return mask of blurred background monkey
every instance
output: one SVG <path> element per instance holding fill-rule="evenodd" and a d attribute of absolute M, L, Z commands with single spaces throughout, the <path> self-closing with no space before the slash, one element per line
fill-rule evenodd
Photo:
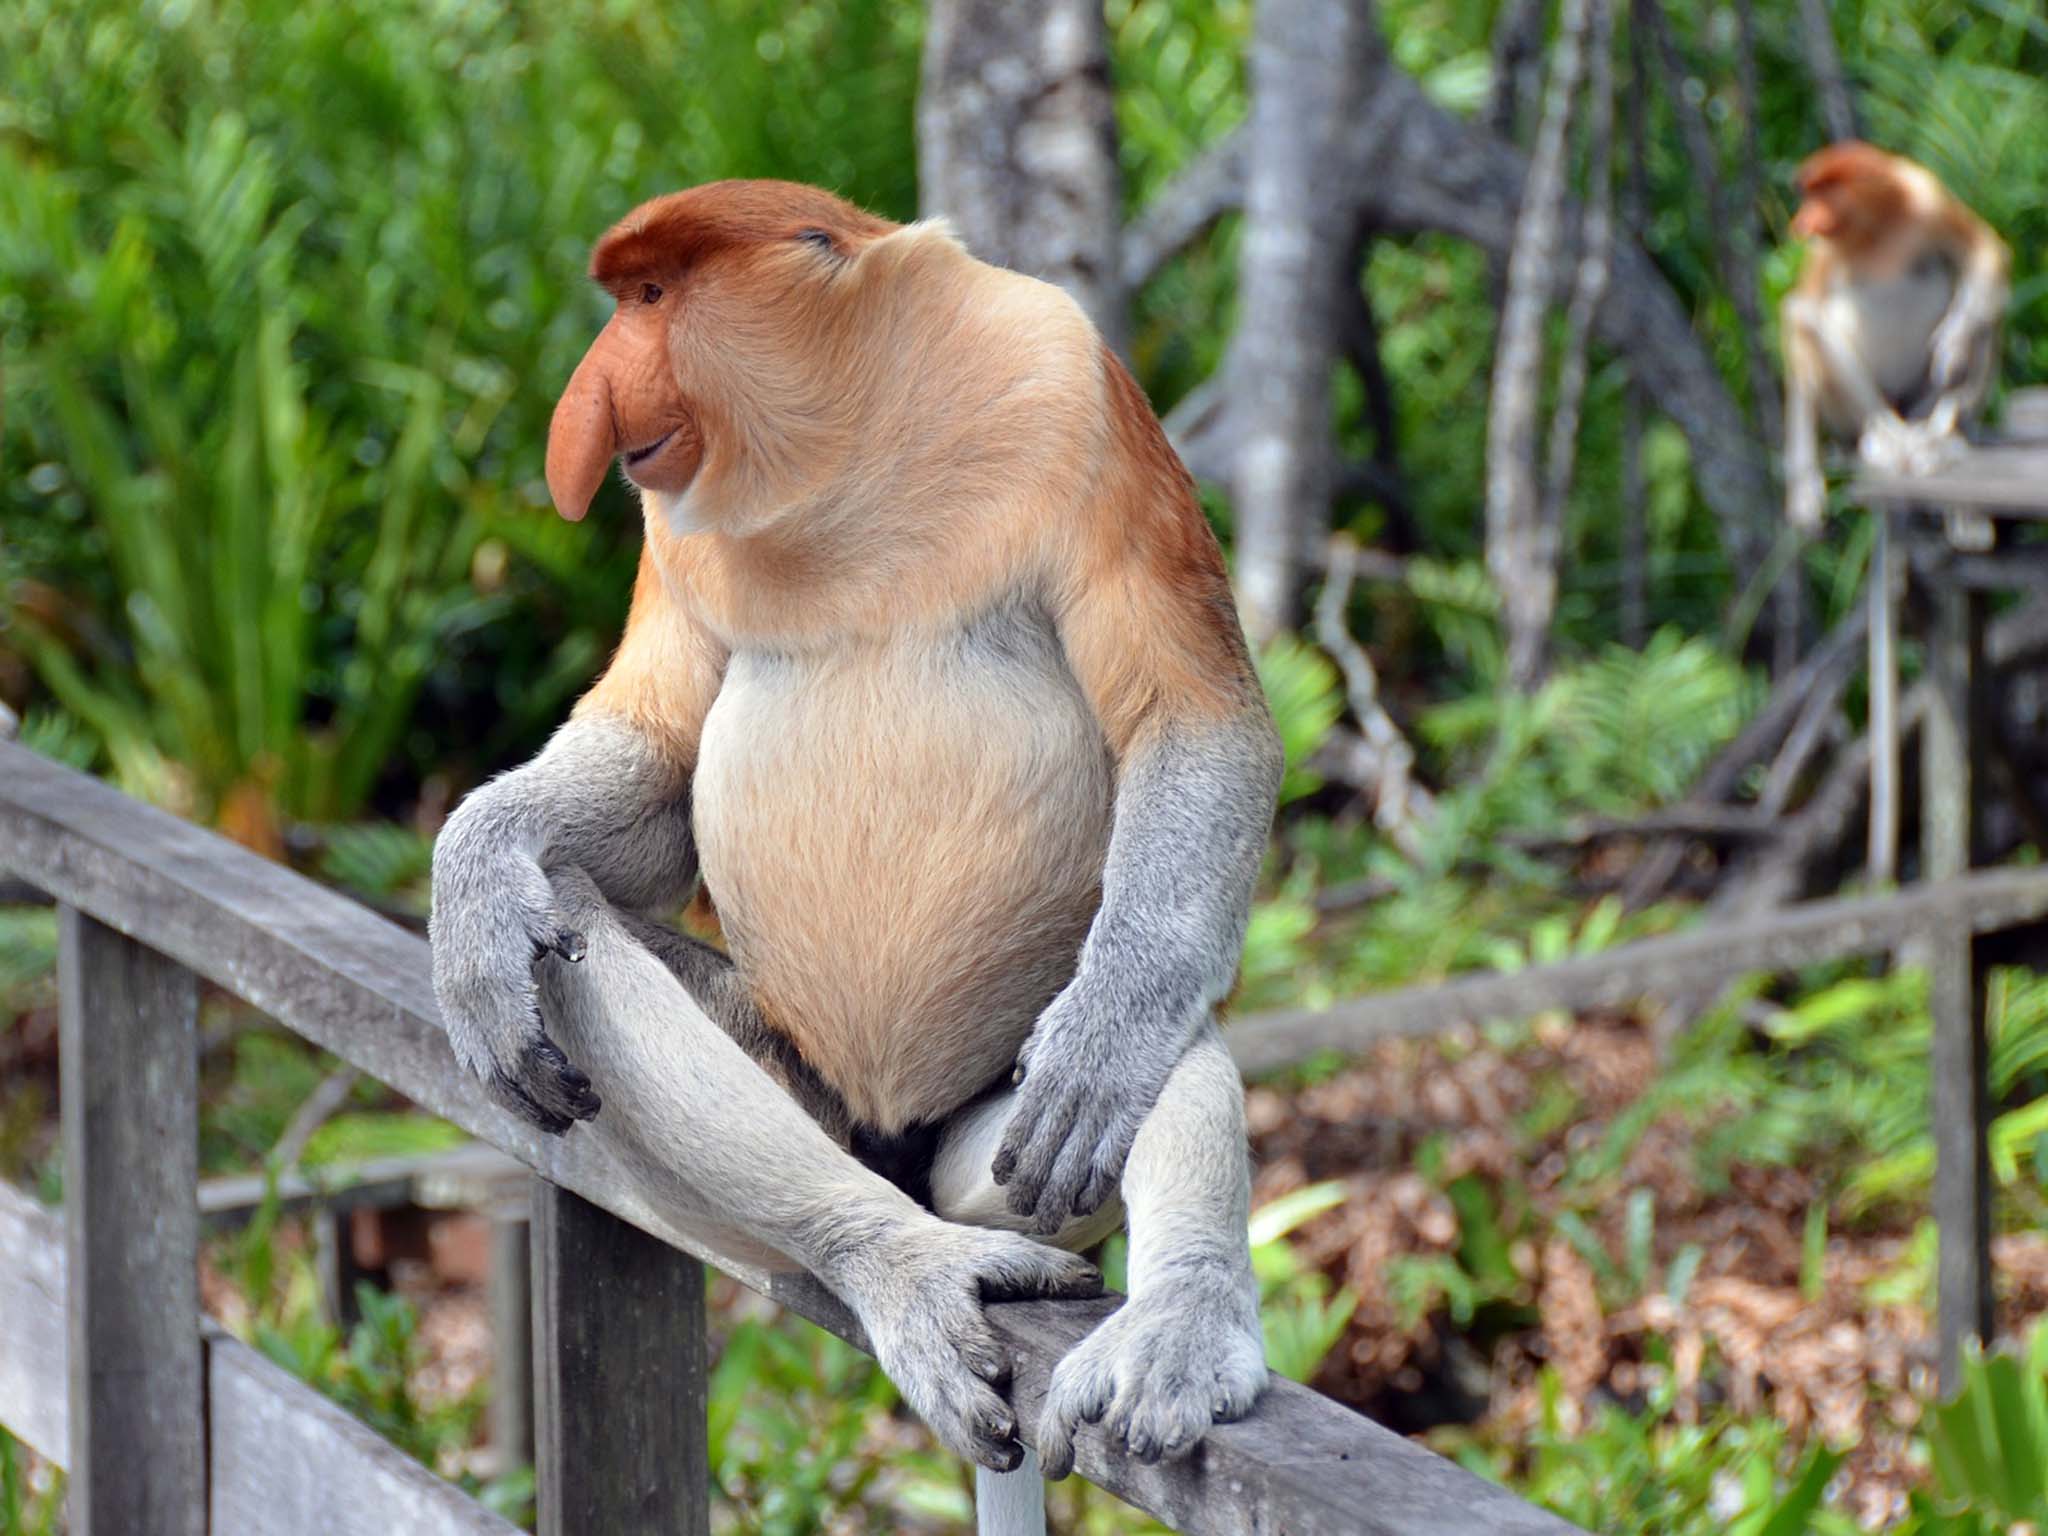
<path fill-rule="evenodd" d="M 546 473 L 559 512 L 580 519 L 615 461 L 642 494 L 646 539 L 630 617 L 614 662 L 538 758 L 477 790 L 451 817 L 435 849 L 432 928 L 436 988 L 454 1050 L 504 1104 L 553 1133 L 588 1119 L 673 1220 L 729 1244 L 749 1235 L 820 1276 L 860 1317 L 882 1365 L 946 1445 L 995 1469 L 1022 1459 L 1003 1352 L 980 1312 L 987 1294 L 1080 1294 L 1096 1277 L 1073 1253 L 1129 1216 L 1129 1300 L 1057 1366 L 1038 1428 L 1045 1471 L 1064 1476 L 1084 1422 L 1148 1460 L 1186 1454 L 1213 1422 L 1246 1412 L 1267 1380 L 1246 1228 L 1250 1190 L 1241 1084 L 1213 1015 L 1233 979 L 1281 776 L 1281 751 L 1240 631 L 1217 542 L 1142 393 L 1075 304 L 1054 287 L 975 261 L 941 224 L 894 225 L 807 186 L 731 181 L 646 203 L 598 243 L 591 272 L 618 305 L 558 401 Z M 732 958 L 652 920 L 688 895 L 702 867 Z"/>
<path fill-rule="evenodd" d="M 1808 243 L 1800 277 L 1780 312 L 1787 371 L 1785 446 L 1788 520 L 1804 534 L 1819 529 L 1825 504 L 1818 434 L 1855 446 L 1860 459 L 1877 470 L 1912 474 L 1932 471 L 1950 454 L 1996 379 L 1999 329 L 2008 298 L 2009 251 L 1993 231 L 1922 166 L 1859 141 L 1845 141 L 1815 152 L 1800 168 L 1797 183 L 1802 199 L 1790 228 Z M 1952 537 L 1975 548 L 1989 543 L 1990 524 L 1974 513 L 1950 519 Z"/>

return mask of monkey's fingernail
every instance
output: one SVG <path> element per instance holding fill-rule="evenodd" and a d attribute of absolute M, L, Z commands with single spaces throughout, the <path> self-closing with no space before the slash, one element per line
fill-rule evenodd
<path fill-rule="evenodd" d="M 1025 1066 L 1020 1062 L 1014 1068 L 1010 1079 L 1012 1087 L 1021 1086 L 1025 1079 L 1026 1071 Z"/>

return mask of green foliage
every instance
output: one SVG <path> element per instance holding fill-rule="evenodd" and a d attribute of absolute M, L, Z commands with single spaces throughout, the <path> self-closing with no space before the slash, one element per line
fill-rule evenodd
<path fill-rule="evenodd" d="M 0 1536 L 53 1536 L 62 1529 L 64 1479 L 60 1470 L 46 1467 L 50 1478 L 45 1486 L 31 1487 L 25 1465 L 26 1448 L 0 1426 Z"/>
<path fill-rule="evenodd" d="M 432 858 L 432 840 L 412 828 L 386 822 L 366 822 L 330 828 L 318 870 L 323 878 L 365 900 L 416 914 L 427 912 Z"/>
<path fill-rule="evenodd" d="M 2048 1520 L 2048 1323 L 2037 1324 L 2023 1357 L 1974 1351 L 1964 1362 L 1964 1382 L 1953 1397 L 1935 1411 L 1927 1434 L 1939 1489 L 1936 1497 L 1915 1499 L 1915 1516 L 1904 1528 L 1923 1533 L 2004 1532 L 2024 1524 L 2030 1531 Z"/>
<path fill-rule="evenodd" d="M 1571 1423 L 1556 1375 L 1547 1369 L 1542 1379 L 1544 1419 L 1518 1454 L 1462 1431 L 1432 1437 L 1471 1469 L 1499 1480 L 1512 1479 L 1518 1492 L 1586 1528 L 1617 1536 L 1806 1536 L 1856 1536 L 1856 1522 L 1821 1505 L 1829 1481 L 1842 1457 L 1821 1446 L 1797 1456 L 1783 1427 L 1769 1418 L 1716 1414 L 1695 1425 L 1677 1422 L 1672 1416 L 1677 1397 L 1668 1371 L 1654 1375 L 1647 1402 L 1639 1412 L 1604 1403 L 1586 1423 Z"/>
<path fill-rule="evenodd" d="M 1260 1285 L 1261 1315 L 1269 1367 L 1277 1374 L 1298 1381 L 1307 1381 L 1342 1337 L 1357 1306 L 1357 1296 L 1347 1288 L 1332 1289 L 1326 1276 L 1302 1264 L 1284 1239 L 1302 1224 L 1344 1203 L 1348 1192 L 1339 1180 L 1304 1186 L 1261 1207 L 1252 1214 L 1249 1228 L 1254 1266 Z"/>
<path fill-rule="evenodd" d="M 1279 795 L 1282 806 L 1322 788 L 1323 780 L 1308 764 L 1346 708 L 1337 667 L 1319 651 L 1293 636 L 1282 635 L 1269 642 L 1257 658 L 1257 667 L 1285 753 L 1286 771 Z"/>
<path fill-rule="evenodd" d="M 1506 692 L 1477 693 L 1437 706 L 1422 719 L 1423 738 L 1458 764 L 1472 763 L 1477 773 L 1457 791 L 1476 800 L 1461 830 L 1466 839 L 1503 827 L 1554 828 L 1566 815 L 1590 813 L 1620 816 L 1670 802 L 1685 793 L 1712 753 L 1730 739 L 1756 704 L 1757 682 L 1710 642 L 1663 628 L 1639 652 L 1613 645 L 1580 665 L 1561 670 L 1529 698 Z"/>
<path fill-rule="evenodd" d="M 540 534 L 539 451 L 552 392 L 602 315 L 580 271 L 591 237 L 645 195 L 722 175 L 773 173 L 828 183 L 890 213 L 912 208 L 910 118 L 919 18 L 887 0 L 789 5 L 767 22 L 741 0 L 664 11 L 599 4 L 298 6 L 274 0 L 134 5 L 31 2 L 0 13 L 10 89 L 0 108 L 0 307 L 6 463 L 29 467 L 0 481 L 0 579 L 15 640 L 126 786 L 210 814 L 239 799 L 242 826 L 276 808 L 325 820 L 357 812 L 401 753 L 423 691 L 455 703 L 489 756 L 545 727 L 596 664 L 629 592 L 634 529 L 613 503 L 580 538 Z M 511 552 L 559 576 L 572 546 L 580 578 L 547 592 Z"/>

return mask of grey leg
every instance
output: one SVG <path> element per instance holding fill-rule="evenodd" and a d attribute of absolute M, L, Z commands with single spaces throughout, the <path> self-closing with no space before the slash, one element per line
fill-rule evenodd
<path fill-rule="evenodd" d="M 1082 1423 L 1098 1423 L 1144 1461 L 1190 1452 L 1211 1423 L 1237 1418 L 1249 1409 L 1268 1380 L 1247 1235 L 1250 1187 L 1241 1079 L 1213 1021 L 1191 1043 L 1137 1134 L 1120 1184 L 1130 1231 L 1130 1299 L 1060 1362 L 1054 1372 L 1040 1424 L 1040 1453 L 1047 1476 L 1062 1477 L 1073 1469 L 1073 1435 Z M 932 1191 L 940 1212 L 959 1220 L 1018 1221 L 993 1183 L 983 1152 L 999 1144 L 1011 1102 L 1006 1096 L 971 1110 L 948 1136 L 935 1165 Z M 1105 1234 L 1099 1215 L 1067 1224 L 1055 1237 L 1062 1244 L 1088 1243 Z"/>
<path fill-rule="evenodd" d="M 706 1012 L 660 959 L 639 941 L 588 881 L 555 875 L 557 905 L 587 941 L 581 961 L 552 958 L 538 966 L 542 1012 L 567 1051 L 583 1062 L 604 1104 L 604 1114 L 575 1133 L 605 1140 L 643 1184 L 646 1198 L 677 1224 L 723 1243 L 747 1234 L 818 1275 L 858 1316 L 884 1369 L 944 1444 L 986 1466 L 1007 1471 L 1023 1458 L 1013 1414 L 994 1386 L 1008 1373 L 1008 1357 L 982 1314 L 982 1296 L 1094 1294 L 1100 1282 L 1083 1260 L 1010 1233 L 971 1230 L 939 1220 L 847 1153 Z"/>

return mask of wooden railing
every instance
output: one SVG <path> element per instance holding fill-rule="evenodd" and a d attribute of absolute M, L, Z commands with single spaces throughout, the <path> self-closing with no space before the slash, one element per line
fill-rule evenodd
<path fill-rule="evenodd" d="M 847 1309 L 807 1275 L 772 1272 L 673 1229 L 589 1136 L 543 1137 L 489 1103 L 451 1058 L 434 1005 L 425 941 L 281 867 L 16 746 L 0 742 L 0 866 L 59 903 L 65 1202 L 61 1219 L 0 1188 L 0 1422 L 70 1471 L 72 1536 L 500 1533 L 514 1528 L 429 1474 L 308 1388 L 201 1319 L 196 1294 L 196 977 L 210 981 L 533 1169 L 533 1346 L 540 1530 L 548 1536 L 707 1531 L 703 1261 L 854 1343 L 865 1344 Z M 1327 1399 L 1280 1381 L 1243 1423 L 1215 1428 L 1192 1459 L 1147 1467 L 1086 1431 L 1077 1450 L 1080 1473 L 1183 1531 L 1532 1536 L 1575 1528 Z M 1017 1360 L 1012 1399 L 1029 1442 L 1054 1362 L 1116 1304 L 1105 1302 L 996 1304 L 989 1315 Z"/>

